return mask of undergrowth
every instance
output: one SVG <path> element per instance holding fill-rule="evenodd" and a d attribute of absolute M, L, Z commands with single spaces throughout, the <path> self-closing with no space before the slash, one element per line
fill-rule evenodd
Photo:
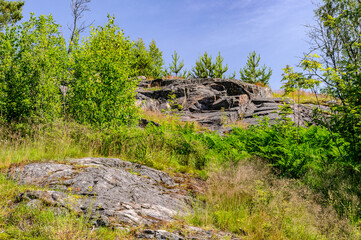
<path fill-rule="evenodd" d="M 350 225 L 347 218 L 340 218 L 332 207 L 318 204 L 320 195 L 313 193 L 311 189 L 303 185 L 299 181 L 285 178 L 281 179 L 272 174 L 271 168 L 260 161 L 254 159 L 250 161 L 244 161 L 233 167 L 223 168 L 219 171 L 211 171 L 207 183 L 208 188 L 204 197 L 194 204 L 195 213 L 189 216 L 189 220 L 192 224 L 204 227 L 215 227 L 224 230 L 229 230 L 242 236 L 246 239 L 335 239 L 359 239 L 361 236 L 356 227 Z"/>
<path fill-rule="evenodd" d="M 207 131 L 192 123 L 181 123 L 175 118 L 152 115 L 148 119 L 161 123 L 159 127 L 149 124 L 146 128 L 121 126 L 115 129 L 99 129 L 71 122 L 58 121 L 48 125 L 0 125 L 0 168 L 4 172 L 12 164 L 22 164 L 33 161 L 42 161 L 55 160 L 63 162 L 70 158 L 91 157 L 115 157 L 139 163 L 165 171 L 171 174 L 179 172 L 197 176 L 207 181 L 209 188 L 205 195 L 201 197 L 206 204 L 196 206 L 194 215 L 187 220 L 190 223 L 206 227 L 210 226 L 242 235 L 245 231 L 249 239 L 278 239 L 282 238 L 295 239 L 357 239 L 360 220 L 360 204 L 361 188 L 358 183 L 360 178 L 358 173 L 348 171 L 348 165 L 340 160 L 339 151 L 343 146 L 342 140 L 336 144 L 327 130 L 321 127 L 298 128 L 292 124 L 281 123 L 270 126 L 266 120 L 255 126 L 244 128 L 236 128 L 224 138 L 213 132 Z M 21 203 L 17 206 L 9 205 L 16 195 L 26 189 L 11 182 L 2 173 L 0 184 L 0 195 L 7 197 L 1 200 L 0 232 L 4 235 L 18 236 L 23 230 L 32 236 L 52 234 L 56 231 L 80 231 L 72 234 L 80 239 L 101 239 L 100 235 L 90 232 L 86 220 L 72 214 L 56 216 L 47 208 L 35 212 Z M 256 157 L 264 159 L 268 166 L 246 163 Z M 28 216 L 24 221 L 15 216 Z M 14 213 L 15 220 L 9 220 Z M 73 228 L 66 224 L 73 224 Z"/>

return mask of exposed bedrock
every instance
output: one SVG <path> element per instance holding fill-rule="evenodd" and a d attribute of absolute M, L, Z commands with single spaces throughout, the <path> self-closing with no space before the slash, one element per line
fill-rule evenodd
<path fill-rule="evenodd" d="M 69 209 L 75 212 L 89 214 L 94 224 L 99 226 L 118 225 L 134 226 L 143 225 L 150 225 L 164 221 L 171 221 L 175 215 L 184 215 L 189 209 L 188 201 L 189 197 L 178 186 L 176 182 L 166 173 L 141 165 L 117 159 L 105 158 L 85 158 L 72 161 L 68 164 L 48 163 L 34 163 L 19 167 L 9 168 L 8 177 L 15 180 L 21 184 L 30 184 L 42 187 L 49 190 L 37 190 L 25 192 L 18 197 L 19 201 L 38 201 L 55 206 Z"/>
<path fill-rule="evenodd" d="M 226 239 L 239 240 L 233 234 L 214 230 L 207 230 L 195 227 L 184 225 L 172 232 L 157 229 L 177 217 L 191 213 L 191 202 L 195 201 L 189 192 L 198 193 L 204 192 L 204 181 L 181 174 L 170 177 L 167 173 L 138 164 L 113 158 L 84 158 L 69 161 L 65 164 L 46 162 L 48 163 L 33 163 L 9 168 L 8 177 L 20 184 L 34 185 L 42 189 L 22 192 L 16 199 L 14 206 L 21 202 L 32 208 L 38 208 L 45 205 L 50 207 L 57 213 L 72 211 L 80 214 L 84 214 L 88 217 L 91 224 L 96 227 L 103 227 L 107 226 L 127 230 L 131 227 L 137 231 L 131 239 L 170 239 L 179 240 L 192 239 L 196 240 L 207 239 Z M 148 225 L 152 229 L 147 229 Z"/>
<path fill-rule="evenodd" d="M 181 120 L 186 121 L 195 121 L 214 130 L 222 129 L 224 125 L 242 121 L 247 124 L 257 124 L 258 121 L 255 116 L 262 118 L 266 116 L 269 118 L 271 123 L 280 118 L 279 111 L 279 107 L 286 103 L 291 105 L 294 113 L 288 116 L 299 125 L 305 126 L 306 122 L 312 122 L 313 110 L 314 106 L 300 105 L 294 103 L 287 99 L 277 98 L 272 98 L 272 92 L 270 88 L 246 83 L 239 80 L 229 79 L 197 79 L 183 80 L 179 79 L 165 80 L 159 79 L 151 81 L 144 80 L 141 82 L 137 91 L 137 103 L 145 110 L 156 112 L 176 111 L 180 109 Z"/>

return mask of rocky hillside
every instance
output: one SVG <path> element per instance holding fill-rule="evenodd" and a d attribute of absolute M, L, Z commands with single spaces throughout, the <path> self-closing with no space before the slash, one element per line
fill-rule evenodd
<path fill-rule="evenodd" d="M 195 121 L 214 130 L 222 129 L 224 125 L 231 124 L 241 121 L 247 124 L 257 124 L 256 116 L 261 118 L 266 116 L 269 117 L 271 123 L 280 117 L 280 112 L 279 107 L 286 103 L 291 105 L 294 113 L 288 116 L 294 121 L 302 126 L 307 122 L 312 122 L 312 112 L 314 106 L 304 105 L 299 105 L 287 99 L 277 98 L 272 98 L 272 92 L 270 88 L 266 87 L 262 87 L 237 80 L 229 79 L 197 79 L 183 80 L 179 79 L 163 80 L 162 79 L 150 81 L 143 79 L 137 91 L 137 96 L 138 104 L 145 110 L 159 112 L 179 111 L 182 121 Z"/>
<path fill-rule="evenodd" d="M 81 214 L 87 215 L 93 227 L 110 227 L 126 230 L 132 227 L 140 227 L 134 235 L 134 239 L 171 239 L 175 240 L 190 239 L 238 239 L 227 233 L 212 231 L 190 226 L 182 226 L 179 230 L 172 233 L 156 228 L 156 226 L 173 221 L 175 217 L 184 216 L 192 211 L 191 203 L 196 199 L 191 199 L 190 193 L 195 193 L 201 191 L 204 183 L 196 181 L 192 178 L 188 178 L 184 175 L 170 177 L 167 173 L 138 164 L 113 158 L 84 158 L 75 160 L 62 164 L 49 162 L 45 163 L 35 163 L 9 168 L 8 177 L 23 185 L 34 185 L 42 189 L 28 191 L 21 193 L 13 204 L 15 205 L 21 202 L 26 202 L 27 206 L 33 208 L 39 208 L 43 205 L 52 206 L 56 212 L 72 211 Z"/>

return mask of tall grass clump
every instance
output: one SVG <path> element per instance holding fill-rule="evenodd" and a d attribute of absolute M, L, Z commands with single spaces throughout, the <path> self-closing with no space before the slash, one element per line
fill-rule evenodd
<path fill-rule="evenodd" d="M 312 193 L 311 189 L 301 184 L 298 180 L 283 179 L 273 175 L 271 169 L 261 162 L 253 159 L 252 161 L 243 161 L 233 167 L 222 168 L 216 171 L 212 171 L 207 179 L 208 187 L 205 195 L 195 203 L 194 214 L 188 217 L 188 221 L 192 224 L 205 227 L 215 227 L 222 230 L 231 231 L 241 236 L 245 239 L 359 239 L 360 235 L 356 227 L 350 225 L 347 218 L 340 218 L 333 208 L 319 204 L 319 195 Z"/>

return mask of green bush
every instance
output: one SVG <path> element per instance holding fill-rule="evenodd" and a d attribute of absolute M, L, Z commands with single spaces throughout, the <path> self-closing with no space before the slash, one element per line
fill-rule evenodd
<path fill-rule="evenodd" d="M 139 80 L 129 77 L 133 75 L 134 71 L 131 67 L 130 55 L 131 53 L 132 43 L 114 23 L 114 19 L 109 17 L 109 22 L 103 27 L 93 28 L 90 37 L 84 39 L 82 45 L 75 46 L 73 52 L 72 65 L 71 63 L 74 79 L 70 82 L 69 107 L 69 111 L 72 118 L 81 123 L 87 123 L 102 127 L 116 126 L 120 124 L 130 124 L 135 123 L 138 117 L 138 110 L 135 104 L 135 90 Z"/>
<path fill-rule="evenodd" d="M 299 65 L 303 68 L 303 72 L 294 72 L 293 68 L 288 66 L 284 70 L 284 76 L 283 80 L 285 84 L 283 87 L 287 93 L 296 89 L 309 89 L 316 93 L 321 89 L 321 92 L 335 99 L 334 103 L 331 103 L 331 112 L 326 119 L 321 113 L 319 123 L 325 126 L 341 141 L 346 141 L 344 151 L 340 151 L 340 163 L 349 165 L 356 175 L 360 173 L 361 165 L 361 91 L 360 71 L 361 63 L 360 59 L 361 41 L 360 37 L 361 31 L 360 27 L 361 15 L 361 2 L 356 0 L 343 1 L 323 0 L 317 6 L 315 10 L 315 19 L 317 24 L 310 26 L 310 30 L 309 34 L 311 46 L 311 53 L 316 51 L 318 54 L 308 54 L 303 57 Z M 337 38 L 337 44 L 333 43 Z"/>
<path fill-rule="evenodd" d="M 61 105 L 60 99 L 61 95 L 59 88 L 61 80 L 65 78 L 67 69 L 67 53 L 64 39 L 59 31 L 59 26 L 55 24 L 51 16 L 41 16 L 37 18 L 32 15 L 29 21 L 25 22 L 21 26 L 7 27 L 4 34 L 0 34 L 0 113 L 3 119 L 9 122 L 32 121 L 50 121 L 60 117 Z"/>

